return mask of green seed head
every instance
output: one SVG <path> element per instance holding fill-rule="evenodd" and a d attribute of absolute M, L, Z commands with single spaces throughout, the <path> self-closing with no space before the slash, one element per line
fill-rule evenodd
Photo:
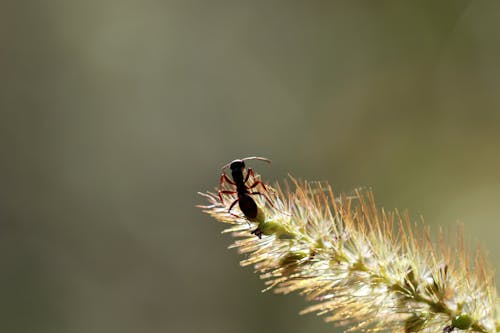
<path fill-rule="evenodd" d="M 472 319 L 470 315 L 466 314 L 462 314 L 455 316 L 452 321 L 452 326 L 454 326 L 456 328 L 463 330 L 469 329 L 472 324 Z"/>

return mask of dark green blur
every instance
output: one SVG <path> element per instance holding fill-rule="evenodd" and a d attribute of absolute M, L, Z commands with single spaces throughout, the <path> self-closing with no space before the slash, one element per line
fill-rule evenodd
<path fill-rule="evenodd" d="M 489 250 L 493 264 L 500 268 L 500 204 L 500 3 L 489 1 L 188 1 L 129 0 L 119 1 L 4 1 L 0 9 L 0 332 L 211 333 L 335 332 L 335 328 L 312 315 L 297 315 L 307 304 L 299 297 L 259 293 L 264 286 L 250 268 L 240 269 L 238 260 L 245 258 L 225 248 L 232 242 L 219 225 L 194 206 L 206 202 L 195 193 L 216 187 L 221 165 L 235 158 L 256 155 L 271 158 L 272 164 L 249 162 L 266 182 L 283 179 L 290 173 L 300 178 L 329 181 L 337 190 L 349 192 L 360 186 L 372 187 L 381 207 L 407 209 L 414 220 L 423 215 L 428 223 L 452 229 L 458 220 L 464 223 L 467 235 Z"/>

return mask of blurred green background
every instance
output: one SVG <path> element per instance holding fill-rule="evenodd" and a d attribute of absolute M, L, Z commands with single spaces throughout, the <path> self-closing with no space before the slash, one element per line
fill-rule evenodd
<path fill-rule="evenodd" d="M 4 332 L 122 332 L 333 332 L 333 326 L 311 316 L 296 315 L 307 304 L 299 297 L 259 293 L 263 285 L 250 268 L 240 269 L 236 252 L 226 250 L 232 239 L 218 233 L 223 229 L 194 206 L 205 202 L 196 192 L 215 188 L 221 165 L 235 158 L 256 155 L 272 158 L 273 165 L 253 164 L 267 182 L 284 179 L 288 172 L 305 179 L 329 181 L 339 191 L 350 191 L 359 186 L 372 186 L 381 207 L 408 209 L 415 220 L 422 214 L 428 223 L 452 228 L 458 220 L 464 223 L 467 235 L 489 250 L 493 264 L 499 268 L 500 172 L 500 3 L 491 1 L 159 1 L 155 0 L 47 1 L 2 1 L 0 12 L 0 329 Z"/>

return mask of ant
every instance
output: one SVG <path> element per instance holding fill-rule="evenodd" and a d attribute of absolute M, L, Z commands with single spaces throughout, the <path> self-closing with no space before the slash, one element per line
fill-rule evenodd
<path fill-rule="evenodd" d="M 232 208 L 238 203 L 240 209 L 245 216 L 250 220 L 257 218 L 258 212 L 258 208 L 251 195 L 262 195 L 271 206 L 274 207 L 269 198 L 264 194 L 260 192 L 254 192 L 253 189 L 260 184 L 267 193 L 267 189 L 262 181 L 254 179 L 255 175 L 252 169 L 248 168 L 246 175 L 244 177 L 244 171 L 246 167 L 244 161 L 249 160 L 258 160 L 270 163 L 269 159 L 261 157 L 245 157 L 247 158 L 233 160 L 222 167 L 222 173 L 220 178 L 219 195 L 221 202 L 223 202 L 222 194 L 237 194 L 238 198 L 232 202 L 228 210 L 230 214 L 237 216 L 237 215 L 231 213 Z M 224 181 L 236 187 L 236 191 L 222 190 L 222 188 Z M 231 170 L 232 180 L 228 177 L 224 171 L 228 166 Z M 251 175 L 254 182 L 250 185 L 246 184 L 250 178 Z M 260 238 L 259 231 L 255 229 L 254 233 Z"/>

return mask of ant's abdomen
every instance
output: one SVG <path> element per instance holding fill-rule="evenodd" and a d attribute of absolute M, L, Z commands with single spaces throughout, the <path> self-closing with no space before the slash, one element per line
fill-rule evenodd
<path fill-rule="evenodd" d="M 249 219 L 254 219 L 256 218 L 258 213 L 258 209 L 256 204 L 254 200 L 248 195 L 241 195 L 239 199 L 239 205 L 240 209 L 245 216 Z"/>

